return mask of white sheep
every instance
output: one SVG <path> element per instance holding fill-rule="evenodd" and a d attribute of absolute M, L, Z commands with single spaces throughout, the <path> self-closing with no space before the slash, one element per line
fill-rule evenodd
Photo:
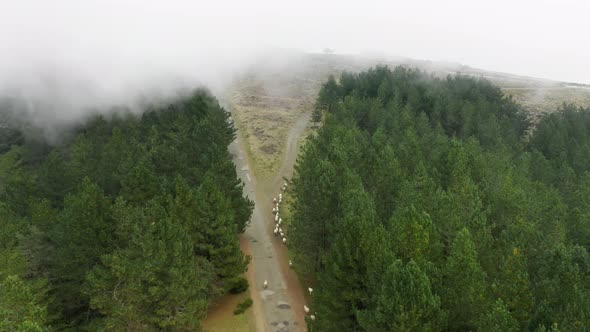
<path fill-rule="evenodd" d="M 266 289 L 268 287 L 268 283 L 267 280 L 264 280 L 263 287 Z"/>
<path fill-rule="evenodd" d="M 292 267 L 293 265 L 293 264 L 291 260 L 289 260 L 289 266 Z"/>
<path fill-rule="evenodd" d="M 279 216 L 277 215 L 275 215 L 275 222 L 277 222 L 279 218 Z"/>
<path fill-rule="evenodd" d="M 282 218 L 279 218 L 279 224 L 282 222 Z"/>
<path fill-rule="evenodd" d="M 277 198 L 275 198 L 277 197 L 273 198 L 273 203 L 276 203 L 277 202 Z"/>
<path fill-rule="evenodd" d="M 283 233 L 281 232 L 283 232 L 282 228 L 279 227 L 279 232 Z"/>
<path fill-rule="evenodd" d="M 310 310 L 309 309 L 305 304 L 304 306 L 304 310 L 306 314 L 308 314 Z"/>
<path fill-rule="evenodd" d="M 287 185 L 288 185 L 286 181 L 284 184 L 285 189 L 286 187 L 287 189 Z"/>
<path fill-rule="evenodd" d="M 310 286 L 308 289 L 309 294 L 311 295 L 313 291 L 313 290 Z"/>
<path fill-rule="evenodd" d="M 278 234 L 278 230 L 276 227 L 274 230 L 274 234 L 277 235 Z"/>
<path fill-rule="evenodd" d="M 310 319 L 313 320 L 315 320 L 315 315 L 311 314 L 313 315 L 310 315 Z"/>
<path fill-rule="evenodd" d="M 276 208 L 273 207 L 272 212 L 274 214 L 276 214 Z"/>
<path fill-rule="evenodd" d="M 286 244 L 287 239 L 284 237 L 282 239 L 283 244 Z"/>

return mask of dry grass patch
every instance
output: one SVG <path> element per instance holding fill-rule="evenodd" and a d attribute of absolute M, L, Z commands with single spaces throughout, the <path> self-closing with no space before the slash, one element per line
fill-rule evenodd
<path fill-rule="evenodd" d="M 283 158 L 286 140 L 289 130 L 295 121 L 304 111 L 298 110 L 288 112 L 276 109 L 235 105 L 233 110 L 236 123 L 241 137 L 249 157 L 253 164 L 254 170 L 258 178 L 262 179 L 266 179 L 275 174 L 281 164 Z"/>
<path fill-rule="evenodd" d="M 569 103 L 583 107 L 590 107 L 590 89 L 557 86 L 553 87 L 532 87 L 510 88 L 502 88 L 507 95 L 512 95 L 514 99 L 528 111 L 533 122 L 534 123 L 538 122 L 543 115 L 549 113 L 554 112 L 564 103 Z"/>
<path fill-rule="evenodd" d="M 249 78 L 238 82 L 234 85 L 230 98 L 231 109 L 239 134 L 243 141 L 244 147 L 253 165 L 254 171 L 258 178 L 264 180 L 270 178 L 278 171 L 284 156 L 286 141 L 290 129 L 299 117 L 307 111 L 311 110 L 312 101 L 315 97 L 317 90 L 306 85 L 304 81 L 288 82 L 279 90 L 280 84 L 269 84 L 254 78 Z"/>

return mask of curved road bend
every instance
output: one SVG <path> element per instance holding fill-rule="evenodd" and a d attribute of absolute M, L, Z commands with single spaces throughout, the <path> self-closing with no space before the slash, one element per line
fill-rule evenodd
<path fill-rule="evenodd" d="M 253 308 L 258 331 L 287 332 L 306 331 L 303 308 L 304 300 L 304 294 L 295 273 L 288 266 L 287 250 L 272 233 L 274 226 L 272 215 L 272 197 L 276 195 L 283 182 L 283 177 L 290 179 L 292 175 L 295 161 L 297 156 L 297 144 L 308 124 L 310 119 L 310 114 L 306 113 L 299 118 L 289 132 L 286 144 L 285 152 L 279 172 L 267 183 L 257 181 L 252 171 L 242 142 L 239 136 L 229 147 L 238 174 L 244 183 L 244 192 L 255 204 L 250 224 L 242 237 L 242 242 L 247 241 L 248 248 L 252 258 L 247 275 L 254 304 Z M 264 280 L 268 280 L 268 287 L 264 289 L 263 284 Z"/>

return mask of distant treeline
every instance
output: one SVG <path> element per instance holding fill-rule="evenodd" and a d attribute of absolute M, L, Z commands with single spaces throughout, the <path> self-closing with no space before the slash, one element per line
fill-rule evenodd
<path fill-rule="evenodd" d="M 542 119 L 531 135 L 524 137 L 530 126 L 521 108 L 488 81 L 458 76 L 441 79 L 411 69 L 378 67 L 359 74 L 343 73 L 338 82 L 332 76 L 323 86 L 318 97 L 314 119 L 324 125 L 309 140 L 298 163 L 292 189 L 295 200 L 290 232 L 296 265 L 305 276 L 315 282 L 311 307 L 316 319 L 308 322 L 311 331 L 583 331 L 590 327 L 590 110 L 566 106 Z"/>
<path fill-rule="evenodd" d="M 236 133 L 225 111 L 206 92 L 198 91 L 188 97 L 175 101 L 168 106 L 149 109 L 139 116 L 131 115 L 96 116 L 57 147 L 30 141 L 12 131 L 5 131 L 0 146 L 4 151 L 0 158 L 0 331 L 35 331 L 58 330 L 81 331 L 181 331 L 198 330 L 209 304 L 226 292 L 240 292 L 247 288 L 247 281 L 241 277 L 249 261 L 240 250 L 238 236 L 246 227 L 253 205 L 244 196 L 227 148 Z"/>

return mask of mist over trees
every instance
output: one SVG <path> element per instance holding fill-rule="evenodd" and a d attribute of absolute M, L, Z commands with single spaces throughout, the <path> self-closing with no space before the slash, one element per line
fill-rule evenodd
<path fill-rule="evenodd" d="M 47 330 L 92 331 L 159 331 L 198 330 L 210 303 L 228 292 L 241 292 L 248 286 L 243 276 L 249 257 L 244 256 L 239 247 L 238 235 L 243 232 L 250 217 L 253 203 L 243 197 L 241 181 L 237 177 L 227 146 L 234 138 L 235 130 L 228 120 L 228 116 L 213 97 L 202 91 L 196 91 L 192 95 L 175 101 L 164 107 L 152 107 L 140 115 L 96 116 L 56 147 L 27 139 L 11 132 L 3 138 L 0 159 L 0 329 L 4 331 L 43 331 Z"/>
<path fill-rule="evenodd" d="M 339 79 L 329 78 L 320 91 L 312 121 L 323 124 L 304 147 L 290 191 L 294 194 L 293 217 L 289 234 L 296 268 L 315 282 L 311 306 L 316 319 L 307 323 L 315 331 L 580 331 L 590 324 L 590 110 L 564 105 L 558 112 L 545 116 L 528 137 L 531 126 L 520 106 L 487 81 L 461 77 L 435 78 L 411 69 L 378 67 L 358 74 L 343 73 Z M 198 330 L 209 305 L 225 293 L 243 291 L 248 285 L 242 277 L 249 259 L 240 250 L 238 239 L 250 217 L 253 203 L 245 199 L 227 148 L 236 133 L 226 114 L 209 94 L 200 91 L 165 106 L 153 106 L 140 115 L 95 116 L 55 146 L 29 139 L 19 130 L 4 128 L 0 131 L 0 331 L 173 331 Z"/>
<path fill-rule="evenodd" d="M 358 74 L 343 73 L 338 82 L 331 79 L 322 86 L 316 107 L 323 111 L 324 124 L 308 141 L 298 162 L 292 190 L 295 199 L 290 234 L 295 266 L 315 283 L 311 308 L 317 319 L 307 322 L 313 331 L 580 331 L 590 326 L 590 111 L 565 105 L 561 110 L 543 118 L 530 137 L 526 136 L 530 126 L 522 109 L 488 81 L 462 77 L 435 78 L 411 69 L 378 67 Z"/>

